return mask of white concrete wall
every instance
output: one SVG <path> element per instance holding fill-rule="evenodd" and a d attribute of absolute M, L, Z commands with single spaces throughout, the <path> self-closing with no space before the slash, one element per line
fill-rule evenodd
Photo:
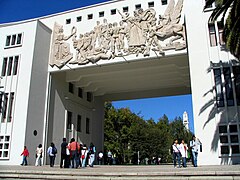
<path fill-rule="evenodd" d="M 26 144 L 25 139 L 27 116 L 28 111 L 29 95 L 30 92 L 29 89 L 31 83 L 32 63 L 35 41 L 37 21 L 32 22 L 16 25 L 14 27 L 10 26 L 0 28 L 0 45 L 0 57 L 2 60 L 4 56 L 20 55 L 19 68 L 17 76 L 13 78 L 13 82 L 6 82 L 10 80 L 10 77 L 4 78 L 1 83 L 4 87 L 4 92 L 15 92 L 15 100 L 14 105 L 13 120 L 10 124 L 11 128 L 7 128 L 11 131 L 5 132 L 1 129 L 1 134 L 7 133 L 11 135 L 10 156 L 10 160 L 1 160 L 0 164 L 4 164 L 13 165 L 20 164 L 22 160 L 21 154 L 23 150 L 23 146 Z M 23 42 L 21 47 L 17 47 L 6 49 L 4 49 L 5 44 L 7 35 L 22 33 L 23 31 Z M 1 127 L 3 127 L 5 123 L 1 123 Z M 2 67 L 2 62 L 1 60 L 0 67 Z M 32 152 L 30 156 L 33 156 Z"/>

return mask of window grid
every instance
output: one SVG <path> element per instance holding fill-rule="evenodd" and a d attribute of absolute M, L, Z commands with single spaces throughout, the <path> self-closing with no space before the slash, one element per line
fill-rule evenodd
<path fill-rule="evenodd" d="M 22 41 L 23 33 L 17 33 L 19 34 L 7 35 L 6 38 L 5 48 L 16 47 L 16 46 L 20 46 L 22 45 Z"/>
<path fill-rule="evenodd" d="M 2 70 L 1 75 L 2 77 L 3 75 L 3 77 L 7 75 L 7 76 L 16 75 L 17 75 L 19 62 L 19 55 L 16 56 L 6 57 L 3 58 Z"/>
<path fill-rule="evenodd" d="M 0 135 L 0 159 L 9 159 L 10 143 L 10 136 L 8 135 Z"/>
<path fill-rule="evenodd" d="M 215 24 L 211 23 L 209 24 L 208 25 L 209 33 L 210 45 L 211 47 L 216 46 L 217 46 L 216 33 Z"/>

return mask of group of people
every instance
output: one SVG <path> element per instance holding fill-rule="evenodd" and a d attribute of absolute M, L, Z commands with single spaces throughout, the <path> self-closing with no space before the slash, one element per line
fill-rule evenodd
<path fill-rule="evenodd" d="M 86 167 L 86 164 L 89 164 L 90 167 L 93 167 L 94 164 L 96 149 L 92 142 L 88 148 L 86 144 L 84 144 L 79 143 L 74 139 L 76 138 L 72 138 L 70 142 L 68 144 L 66 138 L 63 138 L 63 142 L 61 144 L 61 151 L 60 168 L 71 168 Z M 52 142 L 48 148 L 47 151 L 50 161 L 50 167 L 53 167 L 55 163 L 55 159 L 58 151 L 54 143 Z M 43 151 L 42 144 L 39 144 L 36 149 L 36 157 L 35 166 L 40 166 L 44 163 L 42 163 L 43 157 Z M 23 158 L 21 165 L 28 165 L 27 158 L 28 156 L 29 158 L 29 152 L 26 146 L 24 146 L 24 149 L 21 155 Z"/>
<path fill-rule="evenodd" d="M 172 146 L 173 156 L 173 161 L 174 167 L 180 168 L 183 167 L 187 168 L 187 157 L 188 159 L 191 154 L 192 156 L 192 163 L 194 167 L 197 167 L 197 162 L 198 154 L 201 148 L 201 144 L 200 140 L 193 135 L 191 142 L 190 140 L 190 145 L 188 148 L 187 143 L 186 145 L 183 139 L 180 144 L 178 144 L 178 140 L 176 139 L 175 138 L 174 142 Z"/>

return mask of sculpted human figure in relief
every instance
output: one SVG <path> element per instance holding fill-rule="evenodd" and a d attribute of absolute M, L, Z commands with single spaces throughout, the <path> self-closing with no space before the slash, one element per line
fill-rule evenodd
<path fill-rule="evenodd" d="M 63 27 L 55 22 L 54 27 L 52 41 L 52 46 L 50 62 L 49 64 L 52 66 L 56 65 L 56 66 L 60 68 L 66 64 L 66 63 L 72 59 L 73 55 L 70 51 L 70 47 L 69 43 L 65 42 L 69 39 L 75 34 L 76 34 L 76 29 L 74 26 L 70 35 L 69 36 L 65 36 L 63 32 L 64 32 Z"/>

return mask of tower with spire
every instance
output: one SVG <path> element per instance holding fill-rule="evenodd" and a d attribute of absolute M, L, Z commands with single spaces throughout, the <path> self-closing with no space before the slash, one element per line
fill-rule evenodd
<path fill-rule="evenodd" d="M 189 129 L 189 124 L 188 115 L 186 111 L 183 113 L 183 124 L 188 131 Z"/>

